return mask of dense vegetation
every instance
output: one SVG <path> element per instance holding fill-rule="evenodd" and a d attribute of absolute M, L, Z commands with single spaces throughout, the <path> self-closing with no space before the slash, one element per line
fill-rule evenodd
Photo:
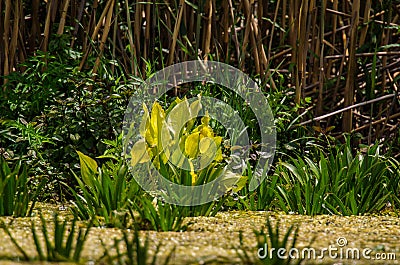
<path fill-rule="evenodd" d="M 211 216 L 222 210 L 271 210 L 311 215 L 322 214 L 353 215 L 399 210 L 400 204 L 400 129 L 399 65 L 400 45 L 400 4 L 393 0 L 385 0 L 372 4 L 371 0 L 340 1 L 336 0 L 221 1 L 217 0 L 135 2 L 119 0 L 50 0 L 44 1 L 0 0 L 0 83 L 0 216 L 30 216 L 35 202 L 70 203 L 75 219 L 91 221 L 89 226 L 105 225 L 114 227 L 174 231 L 184 230 L 183 219 L 188 216 Z M 197 59 L 224 62 L 249 74 L 258 84 L 267 98 L 275 117 L 277 144 L 274 162 L 264 182 L 254 192 L 250 192 L 248 186 L 256 162 L 260 133 L 254 114 L 239 97 L 222 87 L 200 83 L 179 87 L 155 104 L 161 113 L 184 98 L 197 98 L 200 94 L 224 101 L 237 111 L 247 128 L 252 145 L 250 158 L 239 182 L 220 199 L 204 205 L 187 207 L 168 204 L 143 191 L 129 172 L 127 163 L 122 156 L 122 121 L 129 99 L 142 82 L 164 67 L 180 62 Z M 199 137 L 198 143 L 191 137 L 206 127 L 221 154 L 206 168 L 197 172 L 170 167 L 163 152 L 153 151 L 152 161 L 167 179 L 186 185 L 197 185 L 210 181 L 226 163 L 224 154 L 229 153 L 224 130 L 219 123 L 203 119 L 195 119 L 182 137 L 201 150 Z M 56 253 L 56 248 L 48 240 L 48 258 L 38 249 L 39 260 L 57 260 L 60 254 L 64 259 L 78 261 L 80 253 L 72 253 L 71 244 L 64 247 L 64 253 Z M 123 240 L 128 248 L 135 246 L 138 256 L 142 246 L 125 236 Z M 183 148 L 187 157 L 205 153 Z M 55 217 L 54 224 L 63 235 L 65 227 Z M 110 261 L 123 260 L 109 256 Z M 162 128 L 151 128 L 153 132 Z M 56 243 L 63 239 L 55 238 Z"/>

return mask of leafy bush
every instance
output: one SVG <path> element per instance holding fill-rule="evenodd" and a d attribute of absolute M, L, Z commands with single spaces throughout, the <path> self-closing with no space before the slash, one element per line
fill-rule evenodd
<path fill-rule="evenodd" d="M 39 174 L 48 176 L 52 183 L 48 184 L 54 192 L 61 188 L 60 181 L 66 182 L 71 186 L 76 184 L 73 178 L 69 178 L 69 171 L 78 168 L 76 150 L 97 156 L 103 153 L 106 147 L 101 140 L 106 139 L 115 139 L 120 133 L 123 115 L 133 87 L 136 83 L 136 80 L 126 82 L 120 78 L 115 78 L 111 75 L 106 75 L 94 78 L 90 73 L 78 71 L 78 58 L 80 54 L 70 49 L 68 45 L 62 45 L 66 40 L 60 39 L 49 53 L 40 53 L 27 59 L 23 65 L 25 70 L 21 72 L 14 72 L 7 76 L 8 81 L 0 91 L 0 146 L 4 147 L 3 153 L 8 153 L 12 159 L 24 159 L 30 164 L 35 165 L 34 170 Z"/>
<path fill-rule="evenodd" d="M 207 111 L 202 110 L 201 96 L 190 104 L 188 100 L 176 99 L 165 112 L 159 103 L 155 102 L 150 112 L 144 106 L 144 115 L 139 128 L 140 139 L 130 131 L 126 132 L 128 138 L 136 139 L 133 145 L 129 150 L 130 141 L 127 141 L 126 153 L 133 173 L 142 174 L 152 168 L 151 163 L 157 172 L 167 180 L 185 186 L 198 186 L 203 185 L 200 193 L 179 196 L 182 201 L 206 194 L 214 194 L 227 192 L 229 187 L 236 183 L 241 177 L 240 173 L 233 172 L 232 167 L 225 159 L 224 146 L 221 137 L 215 134 L 213 129 L 210 125 L 211 121 Z M 206 184 L 222 176 L 217 185 L 213 185 L 212 190 L 204 190 L 209 188 Z M 159 185 L 153 179 L 149 178 L 149 186 Z M 160 188 L 172 192 L 168 186 Z M 161 192 L 155 196 L 163 197 L 165 193 Z"/>
<path fill-rule="evenodd" d="M 177 98 L 173 104 L 165 112 L 159 103 L 154 102 L 151 111 L 151 116 L 145 105 L 143 120 L 140 128 L 140 132 L 143 138 L 135 143 L 131 150 L 131 166 L 134 167 L 138 164 L 145 163 L 151 161 L 164 177 L 176 183 L 186 185 L 197 185 L 206 183 L 216 178 L 217 174 L 203 174 L 211 168 L 218 169 L 222 167 L 223 158 L 221 145 L 222 141 L 222 137 L 216 136 L 209 124 L 210 119 L 207 113 L 201 120 L 201 124 L 194 128 L 196 119 L 190 117 L 197 117 L 201 107 L 200 99 L 195 101 L 189 105 L 188 101 Z M 190 167 L 189 174 L 185 174 L 180 169 L 187 160 Z M 201 169 L 198 173 L 194 171 L 194 160 L 200 156 L 199 165 Z M 171 109 L 175 110 L 172 118 L 165 120 Z M 167 163 L 170 159 L 171 163 Z"/>
<path fill-rule="evenodd" d="M 207 112 L 202 110 L 201 97 L 191 103 L 186 99 L 177 98 L 165 111 L 158 102 L 154 102 L 151 112 L 144 105 L 144 114 L 139 129 L 141 138 L 134 143 L 127 156 L 133 171 L 140 173 L 147 172 L 150 162 L 163 177 L 172 182 L 186 186 L 200 186 L 214 180 L 223 175 L 218 185 L 214 185 L 211 191 L 200 190 L 206 194 L 229 193 L 232 185 L 236 183 L 235 191 L 244 187 L 246 178 L 229 170 L 226 159 L 226 153 L 230 151 L 223 143 L 223 138 L 217 135 L 211 126 L 212 122 Z M 193 215 L 204 215 L 215 214 L 221 207 L 225 197 L 203 205 L 189 207 L 188 214 Z M 163 198 L 164 193 L 150 195 L 162 200 L 161 205 L 166 205 Z M 190 194 L 188 200 L 195 197 L 197 194 Z M 182 213 L 187 209 L 181 208 Z M 131 131 L 126 133 L 130 135 Z"/>

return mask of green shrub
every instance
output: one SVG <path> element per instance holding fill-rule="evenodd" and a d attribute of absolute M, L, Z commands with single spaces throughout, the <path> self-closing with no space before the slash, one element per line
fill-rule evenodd
<path fill-rule="evenodd" d="M 232 190 L 231 185 L 236 184 L 236 192 L 245 186 L 245 177 L 229 171 L 227 165 L 225 152 L 226 147 L 223 143 L 223 138 L 217 135 L 211 126 L 213 122 L 206 111 L 202 115 L 201 96 L 190 104 L 188 99 L 177 99 L 165 110 L 155 101 L 150 112 L 144 105 L 144 113 L 139 130 L 141 138 L 134 143 L 127 157 L 133 172 L 146 173 L 150 162 L 160 174 L 169 181 L 186 186 L 200 186 L 210 182 L 224 174 L 218 185 L 214 185 L 211 190 L 197 189 L 198 194 L 189 194 L 188 201 L 204 194 L 217 194 L 221 188 L 226 195 L 216 200 L 202 205 L 186 207 L 173 206 L 164 202 L 164 193 L 156 194 L 150 194 L 162 202 L 157 204 L 159 210 L 163 207 L 167 207 L 164 211 L 181 212 L 188 216 L 207 215 L 214 215 L 222 206 L 227 194 Z M 149 203 L 138 200 L 136 209 L 144 208 Z M 157 223 L 155 214 L 151 217 L 147 216 L 150 222 Z M 173 190 L 168 190 L 168 185 L 165 191 L 174 197 Z M 160 230 L 159 225 L 153 225 L 154 229 Z M 201 169 L 196 169 L 194 160 Z M 160 229 L 166 230 L 166 227 Z"/>
<path fill-rule="evenodd" d="M 77 168 L 76 162 L 78 157 L 75 150 L 97 156 L 103 153 L 107 146 L 100 140 L 107 139 L 115 139 L 119 134 L 122 126 L 122 118 L 132 90 L 136 80 L 129 81 L 117 78 L 110 74 L 94 78 L 92 74 L 84 71 L 78 71 L 79 53 L 70 49 L 68 45 L 62 43 L 68 40 L 59 39 L 58 48 L 54 47 L 46 54 L 38 52 L 35 56 L 27 58 L 23 65 L 25 70 L 21 72 L 14 72 L 7 76 L 8 81 L 0 90 L 0 146 L 15 159 L 20 158 L 35 166 L 33 169 L 39 174 L 48 176 L 51 181 L 48 185 L 54 193 L 46 198 L 60 196 L 61 181 L 65 182 L 72 186 L 76 184 L 75 180 L 69 176 L 69 172 Z"/>
<path fill-rule="evenodd" d="M 177 98 L 165 112 L 161 105 L 155 101 L 150 112 L 144 104 L 144 114 L 142 122 L 140 126 L 140 132 L 143 138 L 135 143 L 132 148 L 130 154 L 132 167 L 151 161 L 156 168 L 165 178 L 176 183 L 184 185 L 199 185 L 211 181 L 219 175 L 217 174 L 201 174 L 214 168 L 218 170 L 223 164 L 222 145 L 222 137 L 216 136 L 209 124 L 210 118 L 207 113 L 201 120 L 201 124 L 195 127 L 196 119 L 190 117 L 197 117 L 201 107 L 201 103 L 200 98 L 189 105 L 188 101 Z M 196 172 L 192 161 L 199 157 L 200 159 L 200 165 L 202 169 Z M 190 166 L 190 170 L 180 170 L 185 161 L 185 157 Z M 169 113 L 174 108 L 174 113 L 168 117 L 168 122 L 166 119 Z M 184 173 L 189 171 L 189 175 Z"/>

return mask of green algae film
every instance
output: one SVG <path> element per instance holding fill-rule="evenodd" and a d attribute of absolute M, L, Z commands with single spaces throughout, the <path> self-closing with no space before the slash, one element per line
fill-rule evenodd
<path fill-rule="evenodd" d="M 300 250 L 307 247 L 314 248 L 318 252 L 330 246 L 337 246 L 339 239 L 344 238 L 346 242 L 346 248 L 371 249 L 373 258 L 376 253 L 394 253 L 396 260 L 352 259 L 333 259 L 326 255 L 323 259 L 305 259 L 302 264 L 400 264 L 400 219 L 395 216 L 354 216 L 346 217 L 326 215 L 316 216 L 287 215 L 279 213 L 265 212 L 245 212 L 231 211 L 227 212 L 220 212 L 214 217 L 189 217 L 184 221 L 189 225 L 186 232 L 166 232 L 140 231 L 141 238 L 150 237 L 150 256 L 157 254 L 161 260 L 175 247 L 170 264 L 241 264 L 236 251 L 240 251 L 239 232 L 243 233 L 243 247 L 257 261 L 257 242 L 253 231 L 261 229 L 265 224 L 267 214 L 274 225 L 276 220 L 280 219 L 280 228 L 283 234 L 293 223 L 300 226 L 296 247 Z M 99 259 L 104 255 L 104 246 L 113 253 L 114 238 L 122 238 L 121 229 L 95 227 L 91 229 L 81 257 L 85 264 L 100 264 Z M 31 257 L 35 257 L 37 253 L 31 233 L 31 222 L 36 222 L 36 227 L 40 227 L 40 220 L 36 211 L 35 216 L 27 218 L 21 218 L 1 217 L 16 240 Z M 0 264 L 18 264 L 21 257 L 18 251 L 4 231 L 0 228 Z M 58 206 L 40 204 L 38 207 L 47 220 L 51 221 L 54 213 L 59 211 Z M 60 211 L 62 218 L 72 218 L 68 211 Z M 161 241 L 162 245 L 158 253 L 155 253 L 156 247 Z M 56 264 L 50 263 L 31 262 L 30 264 Z M 81 222 L 77 225 L 85 226 L 85 222 Z"/>

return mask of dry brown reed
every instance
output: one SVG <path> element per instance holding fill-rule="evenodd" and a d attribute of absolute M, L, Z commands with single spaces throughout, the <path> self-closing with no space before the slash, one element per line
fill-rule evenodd
<path fill-rule="evenodd" d="M 306 97 L 313 99 L 309 118 L 330 113 L 376 97 L 397 93 L 400 73 L 400 49 L 399 32 L 400 2 L 393 0 L 367 1 L 353 0 L 342 1 L 336 0 L 278 0 L 274 1 L 262 0 L 160 0 L 138 1 L 116 0 L 0 0 L 0 75 L 4 84 L 8 81 L 5 76 L 14 71 L 22 71 L 20 64 L 39 50 L 47 52 L 53 36 L 65 34 L 70 36 L 70 47 L 82 53 L 78 70 L 91 70 L 95 73 L 101 71 L 101 62 L 107 58 L 116 60 L 123 74 L 145 77 L 149 62 L 155 70 L 171 64 L 192 59 L 216 60 L 231 64 L 259 79 L 266 92 L 287 87 L 296 95 L 293 104 L 302 104 Z M 319 127 L 337 126 L 337 132 L 359 131 L 365 128 L 376 138 L 398 126 L 399 99 L 396 95 L 395 100 L 387 99 L 357 108 L 351 108 L 323 120 L 317 119 L 313 124 Z M 278 86 L 276 73 L 283 73 L 287 80 Z M 112 73 L 117 70 L 112 65 Z"/>

